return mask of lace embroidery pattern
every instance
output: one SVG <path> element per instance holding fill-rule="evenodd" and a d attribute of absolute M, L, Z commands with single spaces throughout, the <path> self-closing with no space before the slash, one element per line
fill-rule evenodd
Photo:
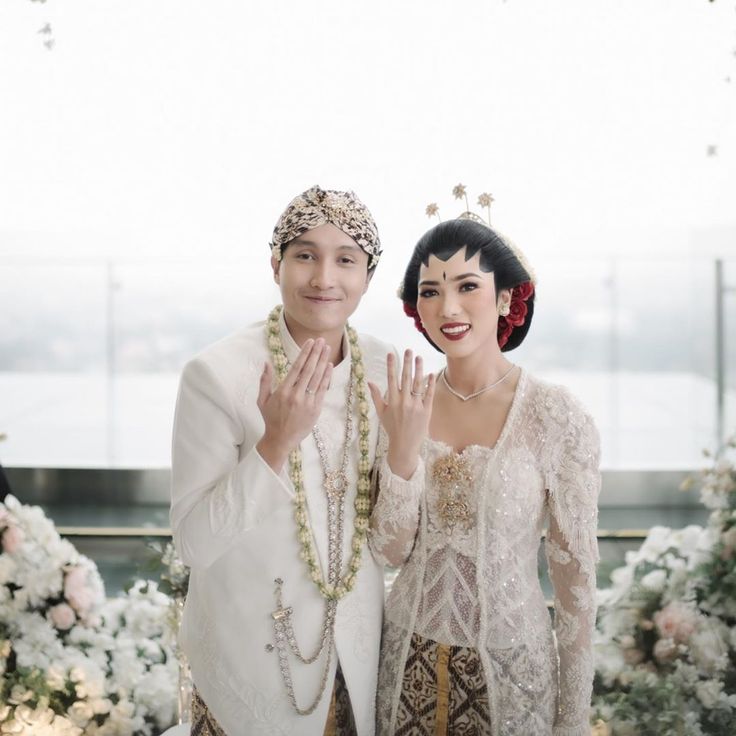
<path fill-rule="evenodd" d="M 507 420 L 507 437 L 494 448 L 468 448 L 477 526 L 454 525 L 451 535 L 432 513 L 438 490 L 428 469 L 437 455 L 447 448 L 427 440 L 422 450 L 424 473 L 405 482 L 392 476 L 384 463 L 380 478 L 380 493 L 373 513 L 371 543 L 376 555 L 402 567 L 387 602 L 379 684 L 378 735 L 395 733 L 397 706 L 409 641 L 413 633 L 451 645 L 477 647 L 488 684 L 491 715 L 491 736 L 509 736 L 524 733 L 582 736 L 589 733 L 588 718 L 593 675 L 592 632 L 595 616 L 595 568 L 598 557 L 596 540 L 599 440 L 591 419 L 565 389 L 544 383 L 523 373 L 517 389 L 518 404 Z M 545 548 L 555 593 L 554 626 L 546 608 L 537 574 L 537 552 L 544 527 L 548 528 Z"/>

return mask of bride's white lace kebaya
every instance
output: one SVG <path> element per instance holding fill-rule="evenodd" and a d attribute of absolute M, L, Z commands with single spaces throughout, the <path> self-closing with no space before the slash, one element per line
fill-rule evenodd
<path fill-rule="evenodd" d="M 523 371 L 507 419 L 495 448 L 471 446 L 458 455 L 441 442 L 425 440 L 418 469 L 408 482 L 392 474 L 384 458 L 380 472 L 380 492 L 372 517 L 370 543 L 375 556 L 386 564 L 402 567 L 389 596 L 385 615 L 378 697 L 378 735 L 385 736 L 393 733 L 405 662 L 412 632 L 448 645 L 471 646 L 479 651 L 488 687 L 492 736 L 590 736 L 589 714 L 593 675 L 592 634 L 595 620 L 597 499 L 600 487 L 598 434 L 593 422 L 567 390 L 541 382 Z M 538 546 L 545 524 L 548 530 L 545 545 L 555 600 L 554 631 L 538 578 Z M 447 480 L 456 464 L 459 481 L 453 489 Z"/>

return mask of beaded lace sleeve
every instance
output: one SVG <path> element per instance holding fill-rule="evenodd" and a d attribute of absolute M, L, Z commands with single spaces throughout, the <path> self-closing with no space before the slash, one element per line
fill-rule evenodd
<path fill-rule="evenodd" d="M 424 463 L 421 457 L 414 473 L 410 479 L 406 480 L 392 473 L 385 455 L 386 439 L 382 429 L 379 436 L 378 480 L 378 496 L 372 513 L 369 537 L 369 543 L 375 559 L 380 564 L 396 567 L 401 566 L 408 558 L 413 548 L 418 528 L 420 510 L 419 505 L 424 486 Z"/>
<path fill-rule="evenodd" d="M 568 426 L 559 428 L 561 438 L 553 453 L 547 478 L 549 517 L 549 527 L 545 545 L 551 580 L 553 584 L 555 609 L 554 622 L 559 660 L 559 687 L 558 708 L 552 736 L 590 736 L 589 718 L 594 670 L 592 639 L 595 622 L 596 565 L 598 561 L 597 529 L 597 500 L 600 488 L 599 455 L 599 437 L 592 420 L 578 407 L 569 405 L 559 408 L 558 420 Z"/>

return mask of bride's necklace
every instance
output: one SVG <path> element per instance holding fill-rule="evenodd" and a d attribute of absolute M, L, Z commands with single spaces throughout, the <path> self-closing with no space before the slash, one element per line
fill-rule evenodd
<path fill-rule="evenodd" d="M 516 367 L 516 365 L 512 364 L 508 371 L 505 373 L 497 380 L 491 384 L 484 387 L 477 391 L 466 396 L 454 389 L 450 384 L 446 376 L 446 368 L 442 368 L 441 377 L 443 382 L 449 392 L 464 402 L 465 402 L 477 397 L 499 385 L 505 380 Z"/>

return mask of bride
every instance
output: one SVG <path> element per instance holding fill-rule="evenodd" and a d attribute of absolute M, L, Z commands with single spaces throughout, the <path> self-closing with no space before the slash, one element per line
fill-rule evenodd
<path fill-rule="evenodd" d="M 376 557 L 385 564 L 402 567 L 386 602 L 377 709 L 378 735 L 491 734 L 495 736 L 588 736 L 593 669 L 592 634 L 595 619 L 597 498 L 600 486 L 598 434 L 592 420 L 566 388 L 543 382 L 505 357 L 526 338 L 534 311 L 535 288 L 531 270 L 513 245 L 487 225 L 461 218 L 436 225 L 419 240 L 406 270 L 402 292 L 404 308 L 430 343 L 446 355 L 446 367 L 425 381 L 421 359 L 406 351 L 401 367 L 392 354 L 387 357 L 388 393 L 370 387 L 388 444 L 379 471 L 379 493 L 372 516 L 370 542 Z M 538 578 L 538 549 L 546 525 L 545 549 L 554 590 L 554 623 L 550 617 Z"/>

